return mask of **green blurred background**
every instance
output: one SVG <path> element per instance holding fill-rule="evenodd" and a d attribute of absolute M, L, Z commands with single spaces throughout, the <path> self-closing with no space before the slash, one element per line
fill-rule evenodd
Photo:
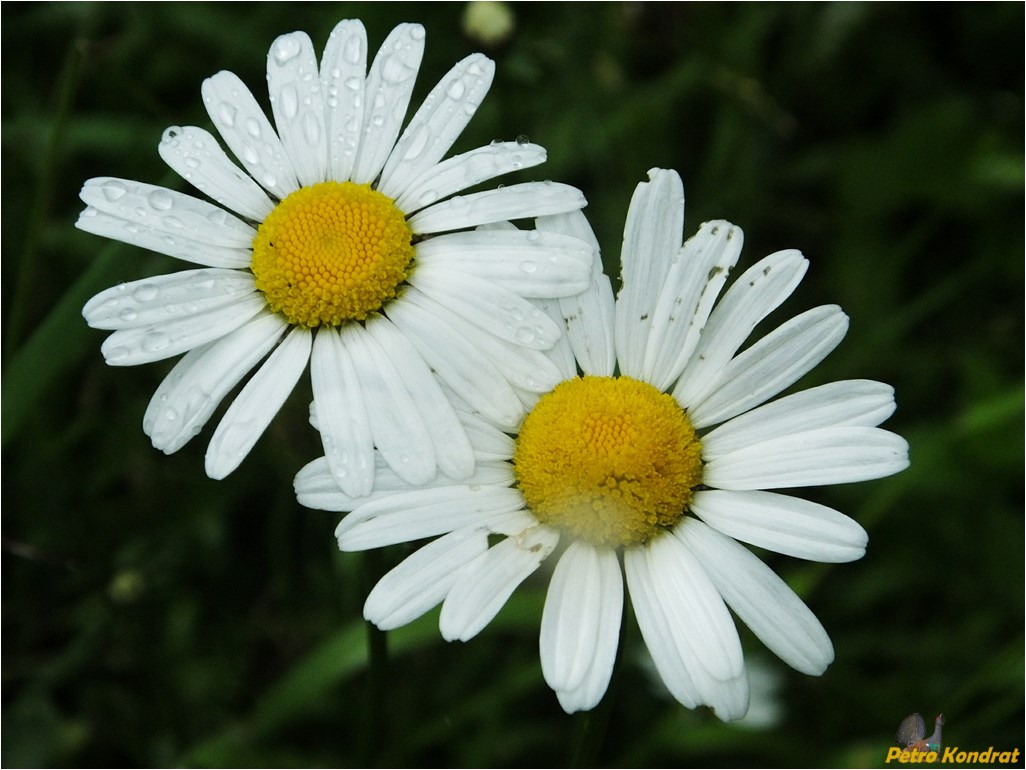
<path fill-rule="evenodd" d="M 910 712 L 946 716 L 945 744 L 971 749 L 1024 747 L 1023 681 L 1023 131 L 1022 4 L 816 4 L 536 3 L 510 6 L 516 26 L 499 42 L 484 42 L 464 26 L 465 4 L 4 4 L 2 9 L 3 339 L 3 765 L 42 766 L 562 766 L 583 737 L 588 762 L 606 766 L 881 766 L 899 721 Z M 856 564 L 820 565 L 762 553 L 808 602 L 833 637 L 837 660 L 820 679 L 796 674 L 741 632 L 754 687 L 751 719 L 731 726 L 679 706 L 660 688 L 633 627 L 608 712 L 568 718 L 542 680 L 536 642 L 546 577 L 530 580 L 491 626 L 469 644 L 446 644 L 432 615 L 389 636 L 391 662 L 383 683 L 369 691 L 362 607 L 367 575 L 399 561 L 403 547 L 366 559 L 335 550 L 335 515 L 298 507 L 290 485 L 296 469 L 320 452 L 306 420 L 306 380 L 241 469 L 222 483 L 205 478 L 202 458 L 211 428 L 171 458 L 154 451 L 140 429 L 146 402 L 172 362 L 122 369 L 105 367 L 98 348 L 105 334 L 86 328 L 79 310 L 89 295 L 116 283 L 185 266 L 75 230 L 78 189 L 89 176 L 120 176 L 187 189 L 160 161 L 155 146 L 169 124 L 210 126 L 198 92 L 203 78 L 222 68 L 236 71 L 265 104 L 264 55 L 276 34 L 303 28 L 320 51 L 336 20 L 363 18 L 373 52 L 398 21 L 422 21 L 429 39 L 414 103 L 461 57 L 482 49 L 498 60 L 496 84 L 455 150 L 524 134 L 549 149 L 549 162 L 533 176 L 574 183 L 589 196 L 589 213 L 613 275 L 630 192 L 654 165 L 679 170 L 688 196 L 687 233 L 708 218 L 726 218 L 745 228 L 744 267 L 777 248 L 800 248 L 812 261 L 807 278 L 777 320 L 818 304 L 839 303 L 852 318 L 848 339 L 802 384 L 865 376 L 894 384 L 899 408 L 887 426 L 909 438 L 913 466 L 892 479 L 801 493 L 851 514 L 871 533 L 868 554 Z"/>

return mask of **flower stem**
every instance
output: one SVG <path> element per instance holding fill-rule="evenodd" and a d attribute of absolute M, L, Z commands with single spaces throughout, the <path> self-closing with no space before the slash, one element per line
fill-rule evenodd
<path fill-rule="evenodd" d="M 627 601 L 623 605 L 618 648 L 609 685 L 603 698 L 594 709 L 576 715 L 576 735 L 572 744 L 572 752 L 569 766 L 575 768 L 593 768 L 599 766 L 598 760 L 604 743 L 603 738 L 607 734 L 615 699 L 616 692 L 627 636 L 628 617 L 627 612 Z"/>
<path fill-rule="evenodd" d="M 389 722 L 385 714 L 385 696 L 388 685 L 388 655 L 387 632 L 381 630 L 369 621 L 365 621 L 367 636 L 367 667 L 365 700 L 363 713 L 362 738 L 360 744 L 361 765 L 365 767 L 378 766 L 380 748 L 389 745 L 387 735 Z M 383 561 L 380 549 L 374 549 L 363 553 L 363 585 L 361 594 L 366 596 L 381 577 L 383 570 Z"/>

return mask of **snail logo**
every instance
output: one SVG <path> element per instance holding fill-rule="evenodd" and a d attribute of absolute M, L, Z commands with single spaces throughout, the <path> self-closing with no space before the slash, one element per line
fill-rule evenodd
<path fill-rule="evenodd" d="M 927 737 L 925 723 L 920 713 L 914 713 L 902 720 L 895 736 L 895 743 L 900 744 L 889 749 L 886 758 L 886 764 L 895 761 L 901 764 L 931 764 L 935 763 L 964 765 L 968 764 L 1007 765 L 1020 763 L 1021 750 L 1017 748 L 1010 750 L 998 750 L 992 746 L 982 751 L 965 751 L 956 746 L 942 748 L 942 729 L 945 723 L 943 714 L 938 715 L 935 720 L 933 733 Z"/>
<path fill-rule="evenodd" d="M 906 717 L 901 723 L 896 734 L 896 742 L 913 751 L 926 752 L 938 752 L 941 747 L 942 730 L 944 723 L 943 714 L 938 715 L 935 720 L 935 726 L 933 734 L 925 739 L 925 724 L 922 716 L 917 712 Z"/>

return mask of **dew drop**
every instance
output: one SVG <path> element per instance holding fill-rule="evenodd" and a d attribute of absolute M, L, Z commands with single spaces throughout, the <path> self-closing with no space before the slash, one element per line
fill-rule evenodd
<path fill-rule="evenodd" d="M 143 303 L 151 301 L 158 295 L 158 289 L 152 284 L 148 283 L 144 283 L 136 287 L 132 294 L 132 298 L 137 302 Z"/>
<path fill-rule="evenodd" d="M 234 126 L 237 114 L 237 110 L 235 106 L 228 102 L 221 102 L 217 109 L 217 116 L 219 121 L 225 126 L 230 128 Z"/>
<path fill-rule="evenodd" d="M 410 35 L 412 39 L 417 40 L 421 40 L 425 38 L 425 29 L 419 25 L 415 25 L 410 30 Z"/>
<path fill-rule="evenodd" d="M 520 268 L 524 273 L 529 274 L 535 273 L 537 271 L 538 267 L 536 263 L 532 261 L 525 261 L 520 264 Z"/>
<path fill-rule="evenodd" d="M 164 412 L 164 417 L 167 422 L 174 422 L 178 420 L 179 416 L 176 410 L 171 408 L 167 408 Z"/>
<path fill-rule="evenodd" d="M 345 78 L 344 86 L 352 91 L 358 91 L 362 87 L 363 83 L 363 79 L 355 76 Z"/>
<path fill-rule="evenodd" d="M 312 145 L 316 145 L 320 138 L 321 125 L 312 112 L 308 112 L 304 114 L 303 125 L 303 130 L 304 136 L 308 144 Z"/>
<path fill-rule="evenodd" d="M 349 64 L 359 64 L 363 58 L 363 48 L 360 36 L 354 35 L 348 38 L 345 44 L 343 52 L 343 57 Z"/>
<path fill-rule="evenodd" d="M 138 316 L 138 312 L 131 308 L 125 308 L 119 313 L 119 317 L 122 322 L 130 323 L 135 320 Z"/>
<path fill-rule="evenodd" d="M 201 161 L 193 156 L 189 156 L 184 161 L 186 165 L 190 168 L 194 169 L 198 169 L 201 165 Z"/>
<path fill-rule="evenodd" d="M 465 88 L 464 83 L 460 80 L 454 80 L 447 89 L 447 95 L 454 100 L 458 100 L 462 98 L 465 92 Z"/>
<path fill-rule="evenodd" d="M 290 84 L 285 86 L 281 91 L 282 105 L 286 118 L 290 121 L 294 119 L 298 111 L 298 95 L 295 86 Z"/>
<path fill-rule="evenodd" d="M 127 192 L 126 186 L 121 182 L 117 180 L 111 180 L 104 183 L 101 188 L 104 196 L 108 201 L 115 201 L 123 197 Z"/>
<path fill-rule="evenodd" d="M 536 338 L 535 334 L 530 328 L 522 327 L 515 332 L 514 338 L 517 343 L 524 345 L 532 344 Z"/>
<path fill-rule="evenodd" d="M 529 139 L 527 135 L 521 134 L 516 137 L 516 143 L 519 145 L 525 145 L 529 143 Z"/>
<path fill-rule="evenodd" d="M 301 43 L 297 36 L 293 35 L 282 35 L 272 44 L 271 57 L 280 67 L 294 58 L 300 53 L 301 47 Z"/>
<path fill-rule="evenodd" d="M 261 136 L 261 127 L 258 121 L 253 118 L 248 118 L 245 122 L 245 128 L 248 134 L 258 140 Z"/>
<path fill-rule="evenodd" d="M 167 190 L 161 189 L 156 189 L 149 194 L 148 199 L 150 206 L 159 211 L 169 211 L 173 206 L 173 199 L 171 195 Z"/>
<path fill-rule="evenodd" d="M 163 133 L 161 142 L 173 146 L 177 145 L 179 136 L 182 132 L 181 128 L 177 126 L 167 127 Z"/>

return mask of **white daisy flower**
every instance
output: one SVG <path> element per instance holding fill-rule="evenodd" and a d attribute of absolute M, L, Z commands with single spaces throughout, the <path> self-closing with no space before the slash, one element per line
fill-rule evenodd
<path fill-rule="evenodd" d="M 503 391 L 525 365 L 533 369 L 533 387 L 541 392 L 559 380 L 559 373 L 542 353 L 560 337 L 560 327 L 526 299 L 576 295 L 588 286 L 594 254 L 590 245 L 560 232 L 474 230 L 482 224 L 578 210 L 586 203 L 578 189 L 550 182 L 516 184 L 461 196 L 453 194 L 508 172 L 544 162 L 544 148 L 525 142 L 497 142 L 442 160 L 473 115 L 491 84 L 495 64 L 481 53 L 466 57 L 438 83 L 400 134 L 424 47 L 425 30 L 415 23 L 396 26 L 367 68 L 367 39 L 362 23 L 345 19 L 331 33 L 319 65 L 309 36 L 299 31 L 275 39 L 268 56 L 267 76 L 274 127 L 240 78 L 224 70 L 203 82 L 202 97 L 221 138 L 246 170 L 239 169 L 209 132 L 197 127 L 169 127 L 158 148 L 171 168 L 220 205 L 149 184 L 114 178 L 90 179 L 80 194 L 87 206 L 76 225 L 84 230 L 192 262 L 203 267 L 120 285 L 94 296 L 82 311 L 91 327 L 114 330 L 101 347 L 110 365 L 137 365 L 186 353 L 155 392 L 143 422 L 156 448 L 171 454 L 197 434 L 222 399 L 264 358 L 268 358 L 244 386 L 213 433 L 206 456 L 207 474 L 222 479 L 245 457 L 300 378 L 308 361 L 326 458 L 333 476 L 350 495 L 368 494 L 373 483 L 374 446 L 397 475 L 413 485 L 431 480 L 439 469 L 450 478 L 465 479 L 475 468 L 470 442 L 434 375 L 465 399 L 481 403 L 477 389 Z M 497 398 L 487 404 L 488 417 L 513 428 L 521 413 L 518 400 Z"/>
<path fill-rule="evenodd" d="M 862 557 L 868 536 L 856 522 L 829 507 L 769 490 L 865 480 L 896 473 L 908 465 L 905 440 L 877 427 L 896 408 L 890 386 L 864 380 L 835 382 L 765 403 L 807 373 L 841 341 L 848 320 L 837 306 L 823 306 L 794 317 L 738 354 L 754 327 L 785 299 L 802 279 L 808 263 L 798 251 L 780 251 L 753 265 L 715 302 L 741 250 L 742 231 L 726 222 L 705 223 L 683 246 L 683 188 L 677 173 L 655 169 L 634 195 L 627 217 L 622 256 L 623 288 L 614 302 L 609 280 L 597 272 L 587 293 L 548 306 L 569 332 L 550 354 L 564 380 L 543 396 L 523 394 L 532 407 L 513 437 L 469 411 L 462 413 L 479 460 L 477 472 L 463 483 L 439 477 L 427 487 L 413 488 L 381 464 L 374 494 L 356 500 L 337 488 L 322 458 L 303 469 L 295 480 L 299 501 L 311 507 L 351 512 L 336 529 L 340 547 L 348 552 L 437 536 L 384 576 L 366 600 L 365 616 L 385 630 L 405 624 L 441 602 L 440 631 L 447 640 L 469 640 L 487 625 L 518 585 L 559 548 L 540 623 L 540 658 L 544 677 L 567 712 L 590 709 L 602 698 L 612 673 L 623 609 L 623 574 L 642 635 L 662 679 L 677 700 L 687 706 L 709 705 L 724 721 L 743 717 L 750 700 L 746 670 L 729 606 L 775 654 L 802 673 L 821 674 L 834 657 L 829 637 L 806 605 L 738 540 L 801 558 L 837 563 Z M 582 213 L 540 220 L 539 227 L 594 238 Z"/>

